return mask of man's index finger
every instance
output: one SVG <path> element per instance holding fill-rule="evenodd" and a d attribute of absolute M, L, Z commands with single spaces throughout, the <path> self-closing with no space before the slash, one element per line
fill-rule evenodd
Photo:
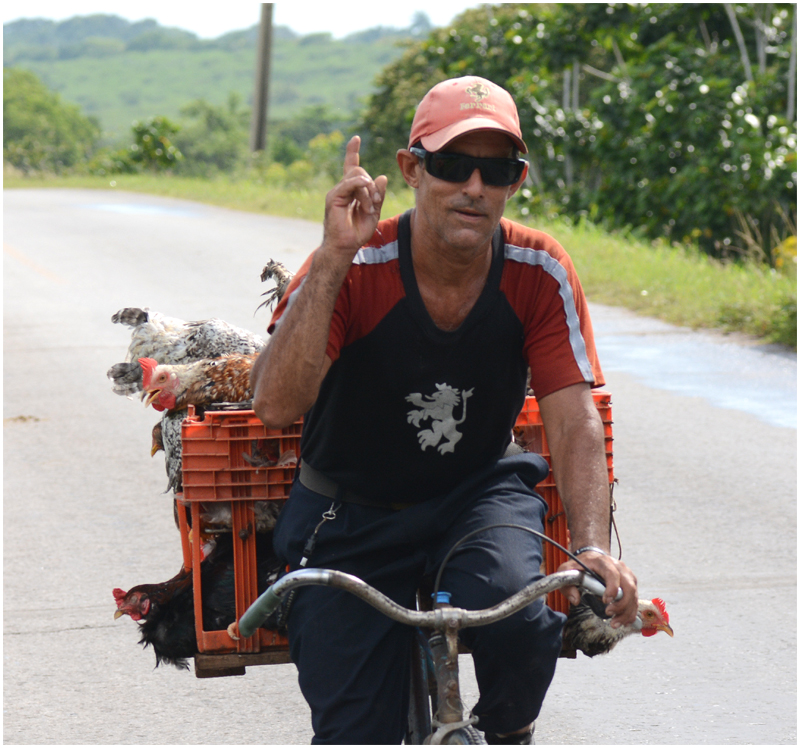
<path fill-rule="evenodd" d="M 350 170 L 359 166 L 360 162 L 359 158 L 360 140 L 360 136 L 353 136 L 347 144 L 344 161 L 343 173 L 346 177 Z"/>

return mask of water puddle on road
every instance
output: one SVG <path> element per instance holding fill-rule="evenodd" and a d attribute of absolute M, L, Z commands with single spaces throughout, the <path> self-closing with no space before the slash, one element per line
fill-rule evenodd
<path fill-rule="evenodd" d="M 621 371 L 632 375 L 650 387 L 703 398 L 717 406 L 747 412 L 774 426 L 797 429 L 797 359 L 794 353 L 775 346 L 749 345 L 731 341 L 719 335 L 682 329 L 650 318 L 639 317 L 625 310 L 597 305 L 590 306 L 601 365 L 605 371 Z"/>

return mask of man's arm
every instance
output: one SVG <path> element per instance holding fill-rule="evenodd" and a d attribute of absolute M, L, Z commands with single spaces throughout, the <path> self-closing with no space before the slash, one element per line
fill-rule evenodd
<path fill-rule="evenodd" d="M 316 400 L 322 381 L 332 363 L 326 352 L 331 321 L 337 297 L 356 252 L 373 234 L 378 222 L 387 184 L 385 175 L 373 180 L 359 164 L 360 137 L 354 136 L 347 145 L 343 179 L 327 194 L 322 244 L 315 253 L 311 266 L 290 307 L 285 311 L 266 348 L 258 358 L 251 373 L 254 410 L 261 420 L 270 428 L 282 428 L 296 421 Z"/>
<path fill-rule="evenodd" d="M 572 550 L 592 545 L 608 552 L 610 537 L 610 496 L 603 427 L 588 384 L 577 384 L 551 393 L 540 400 L 539 405 L 552 459 L 554 476 L 567 516 Z M 613 616 L 611 625 L 615 627 L 633 621 L 637 611 L 637 579 L 625 564 L 601 553 L 588 551 L 581 554 L 580 560 L 601 575 L 607 584 L 603 599 L 607 606 L 607 612 Z M 579 602 L 579 594 L 576 588 L 567 588 L 563 591 L 572 604 Z M 624 596 L 619 602 L 612 602 L 618 587 L 623 588 Z M 575 562 L 569 561 L 560 568 L 580 568 Z"/>

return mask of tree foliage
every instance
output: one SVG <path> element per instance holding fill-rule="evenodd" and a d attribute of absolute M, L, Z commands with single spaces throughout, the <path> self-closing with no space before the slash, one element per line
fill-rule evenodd
<path fill-rule="evenodd" d="M 229 91 L 238 91 L 244 103 L 251 103 L 253 92 L 253 73 L 258 33 L 258 6 L 254 6 L 253 27 L 202 40 L 191 33 L 174 28 L 166 28 L 149 19 L 132 23 L 116 16 L 97 14 L 56 22 L 43 19 L 24 19 L 3 24 L 3 58 L 5 67 L 16 66 L 32 70 L 51 88 L 59 91 L 66 100 L 78 103 L 102 122 L 105 138 L 116 143 L 127 134 L 131 121 L 158 113 L 178 121 L 181 107 L 200 98 L 218 105 L 225 105 Z M 431 24 L 424 15 L 418 15 L 407 28 L 379 27 L 322 43 L 319 36 L 300 37 L 285 26 L 274 26 L 270 90 L 270 117 L 285 120 L 316 104 L 324 104 L 350 121 L 372 87 L 372 81 L 381 68 L 400 54 L 397 41 L 425 36 Z"/>
<path fill-rule="evenodd" d="M 226 105 L 218 106 L 201 99 L 190 103 L 181 109 L 183 125 L 174 138 L 176 146 L 184 156 L 177 168 L 178 173 L 196 176 L 210 176 L 216 173 L 233 171 L 245 162 L 248 152 L 248 131 L 250 119 L 250 109 L 242 106 L 241 96 L 231 91 Z"/>
<path fill-rule="evenodd" d="M 523 134 L 530 148 L 531 182 L 520 193 L 523 210 L 575 217 L 585 215 L 610 227 L 633 227 L 646 236 L 700 244 L 708 252 L 719 257 L 752 250 L 753 231 L 743 238 L 743 225 L 755 226 L 764 239 L 761 254 L 770 261 L 772 249 L 791 229 L 784 217 L 796 214 L 796 127 L 793 101 L 794 6 L 790 4 L 738 4 L 717 4 L 659 3 L 513 4 L 487 5 L 463 13 L 450 28 L 438 29 L 382 71 L 361 123 L 365 134 L 364 163 L 372 170 L 399 176 L 394 165 L 394 152 L 405 145 L 415 105 L 431 86 L 445 78 L 476 73 L 507 87 L 518 103 Z"/>
<path fill-rule="evenodd" d="M 133 142 L 128 146 L 127 159 L 133 165 L 153 171 L 163 171 L 175 166 L 183 156 L 174 144 L 171 139 L 181 128 L 164 116 L 155 116 L 142 121 L 135 121 L 132 126 Z"/>
<path fill-rule="evenodd" d="M 71 168 L 91 156 L 100 135 L 98 123 L 82 114 L 77 106 L 63 102 L 58 94 L 51 91 L 31 72 L 20 70 L 4 70 L 3 105 L 3 156 L 5 161 L 27 173 L 37 171 L 62 172 Z"/>

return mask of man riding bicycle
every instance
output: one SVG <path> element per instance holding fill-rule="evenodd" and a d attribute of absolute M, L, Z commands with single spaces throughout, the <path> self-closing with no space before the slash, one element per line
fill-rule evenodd
<path fill-rule="evenodd" d="M 604 599 L 614 627 L 633 621 L 637 612 L 636 578 L 626 565 L 608 555 L 610 502 L 602 426 L 590 390 L 603 384 L 585 298 L 568 254 L 552 237 L 502 218 L 506 202 L 524 182 L 528 166 L 518 155 L 527 152 L 513 99 L 505 90 L 482 78 L 466 77 L 438 83 L 422 100 L 413 120 L 408 146 L 396 154 L 400 170 L 415 193 L 415 209 L 380 221 L 387 177 L 371 178 L 359 164 L 359 137 L 347 143 L 343 178 L 327 195 L 322 244 L 306 261 L 273 315 L 270 343 L 253 368 L 254 410 L 268 427 L 281 428 L 304 416 L 301 467 L 275 531 L 275 549 L 294 569 L 303 565 L 338 569 L 358 576 L 408 608 L 423 578 L 436 570 L 450 547 L 470 531 L 496 524 L 519 524 L 542 532 L 547 506 L 534 489 L 549 471 L 543 457 L 529 453 L 505 455 L 529 383 L 537 398 L 552 457 L 554 475 L 567 513 L 572 549 L 607 582 Z M 292 659 L 298 667 L 301 689 L 311 708 L 315 743 L 400 743 L 406 727 L 412 629 L 390 620 L 344 591 L 312 586 L 298 591 L 288 623 Z M 481 696 L 473 711 L 489 743 L 527 743 L 555 669 L 564 617 L 538 601 L 502 622 L 461 632 L 473 656 Z M 535 535 L 496 527 L 469 540 L 447 564 L 441 582 L 456 606 L 471 609 L 491 607 L 541 576 L 542 548 Z M 612 601 L 619 586 L 625 593 L 620 601 Z M 564 591 L 576 603 L 576 588 Z"/>

